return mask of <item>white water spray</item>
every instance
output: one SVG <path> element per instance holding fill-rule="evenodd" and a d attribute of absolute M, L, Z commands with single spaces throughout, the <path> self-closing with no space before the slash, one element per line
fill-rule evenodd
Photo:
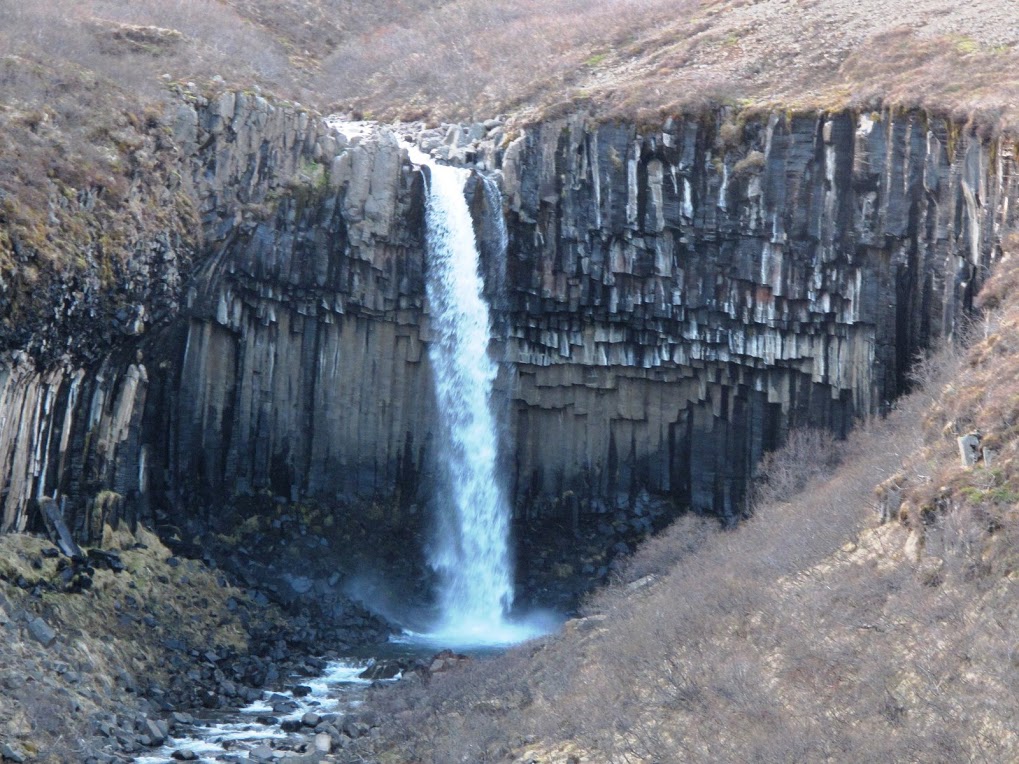
<path fill-rule="evenodd" d="M 429 634 L 415 636 L 451 647 L 514 643 L 537 635 L 542 629 L 507 620 L 513 601 L 513 574 L 509 548 L 509 507 L 497 476 L 498 439 L 496 420 L 492 410 L 492 390 L 498 367 L 489 356 L 490 318 L 479 270 L 479 255 L 470 214 L 463 191 L 470 171 L 435 164 L 420 151 L 411 150 L 411 159 L 430 168 L 426 208 L 427 244 L 427 296 L 430 309 L 430 329 L 433 336 L 429 349 L 443 439 L 437 449 L 444 471 L 446 493 L 440 496 L 440 535 L 430 562 L 440 575 L 440 621 Z"/>

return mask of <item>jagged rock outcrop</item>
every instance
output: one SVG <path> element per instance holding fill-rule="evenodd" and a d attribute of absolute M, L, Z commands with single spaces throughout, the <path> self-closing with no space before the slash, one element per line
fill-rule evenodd
<path fill-rule="evenodd" d="M 730 516 L 739 512 L 755 462 L 791 426 L 816 425 L 844 431 L 855 416 L 883 408 L 903 386 L 907 361 L 930 340 L 952 330 L 994 253 L 1001 228 L 1011 224 L 1017 194 L 1013 159 L 1005 142 L 985 141 L 946 122 L 912 114 L 732 117 L 725 112 L 649 130 L 570 119 L 532 127 L 499 145 L 462 130 L 476 145 L 456 150 L 502 171 L 506 209 L 500 211 L 482 183 L 468 183 L 495 319 L 511 493 L 521 513 L 625 508 L 644 489 L 671 495 L 681 504 Z M 385 130 L 346 136 L 299 106 L 273 104 L 255 94 L 225 92 L 211 100 L 184 98 L 169 121 L 201 223 L 202 249 L 176 317 L 112 350 L 101 363 L 39 369 L 27 358 L 7 365 L 1 409 L 12 423 L 0 436 L 5 529 L 24 527 L 33 498 L 61 493 L 79 534 L 93 533 L 112 512 L 131 518 L 210 511 L 233 495 L 267 491 L 290 500 L 316 498 L 353 512 L 354 499 L 393 497 L 406 504 L 427 496 L 435 447 L 424 278 L 423 181 L 394 136 Z M 491 216 L 506 213 L 510 246 L 503 260 Z"/>

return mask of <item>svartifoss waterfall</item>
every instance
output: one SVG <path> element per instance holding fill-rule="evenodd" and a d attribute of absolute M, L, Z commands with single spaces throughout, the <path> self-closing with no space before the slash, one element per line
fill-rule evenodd
<path fill-rule="evenodd" d="M 507 620 L 513 600 L 513 575 L 509 544 L 509 507 L 497 475 L 498 431 L 492 408 L 492 390 L 498 367 L 489 355 L 490 317 L 479 272 L 479 254 L 472 221 L 463 192 L 468 170 L 434 164 L 418 151 L 412 151 L 413 160 L 430 168 L 426 208 L 428 276 L 426 286 L 430 315 L 429 357 L 433 370 L 442 441 L 435 446 L 445 477 L 438 498 L 440 534 L 430 562 L 440 576 L 440 619 L 427 636 L 430 641 L 462 646 L 512 643 L 535 635 L 536 629 Z"/>
<path fill-rule="evenodd" d="M 479 259 L 472 222 L 463 192 L 467 171 L 456 168 L 432 165 L 426 212 L 428 256 L 427 296 L 430 308 L 430 330 L 433 336 L 429 349 L 445 445 L 439 449 L 444 468 L 450 513 L 443 515 L 444 527 L 433 562 L 443 581 L 440 599 L 444 620 L 441 631 L 483 632 L 502 622 L 512 603 L 513 588 L 508 546 L 508 507 L 496 476 L 497 446 L 496 424 L 491 408 L 491 391 L 498 367 L 488 356 L 490 321 L 479 271 Z"/>

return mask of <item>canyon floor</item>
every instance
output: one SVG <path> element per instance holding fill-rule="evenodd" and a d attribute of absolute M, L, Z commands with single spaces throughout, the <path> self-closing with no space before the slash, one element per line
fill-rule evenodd
<path fill-rule="evenodd" d="M 389 630 L 384 623 L 350 607 L 341 618 L 291 607 L 285 611 L 254 586 L 235 585 L 236 576 L 224 574 L 212 561 L 175 556 L 155 535 L 145 529 L 109 531 L 102 547 L 72 558 L 44 537 L 10 534 L 0 539 L 0 661 L 4 702 L 0 712 L 0 758 L 12 761 L 67 762 L 115 762 L 151 754 L 172 738 L 187 737 L 197 724 L 287 689 L 320 675 L 330 659 L 353 645 L 382 641 Z M 339 732 L 344 722 L 331 715 L 303 727 L 305 735 L 293 734 L 283 746 L 297 757 L 302 750 L 315 751 L 314 735 L 331 732 L 337 750 L 352 739 Z M 285 714 L 289 708 L 279 707 L 265 713 Z M 343 760 L 320 756 L 313 760 Z"/>

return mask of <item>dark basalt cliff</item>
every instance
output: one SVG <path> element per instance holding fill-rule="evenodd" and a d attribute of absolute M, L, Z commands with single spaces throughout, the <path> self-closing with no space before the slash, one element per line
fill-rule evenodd
<path fill-rule="evenodd" d="M 919 114 L 767 116 L 736 122 L 721 113 L 652 130 L 571 119 L 536 126 L 504 140 L 501 128 L 450 131 L 451 153 L 479 157 L 502 176 L 506 210 L 496 210 L 482 183 L 468 183 L 493 307 L 510 491 L 520 514 L 626 509 L 643 490 L 670 495 L 678 504 L 729 516 L 739 513 L 755 462 L 793 426 L 818 425 L 844 432 L 855 416 L 882 409 L 902 389 L 907 361 L 933 338 L 951 332 L 996 250 L 999 231 L 1013 220 L 1017 191 L 1011 148 Z M 368 499 L 385 498 L 393 508 L 427 500 L 437 450 L 427 344 L 422 179 L 391 132 L 344 137 L 313 114 L 246 94 L 224 93 L 211 101 L 190 97 L 169 120 L 201 222 L 203 244 L 177 306 L 147 306 L 169 317 L 158 326 L 110 344 L 104 361 L 41 364 L 26 354 L 8 356 L 0 380 L 0 468 L 4 530 L 24 528 L 39 497 L 61 493 L 79 534 L 92 535 L 113 516 L 169 521 L 194 512 L 213 512 L 233 496 L 267 492 L 293 502 L 313 498 L 351 514 Z M 502 259 L 491 215 L 508 217 L 509 253 Z"/>
<path fill-rule="evenodd" d="M 766 116 L 743 123 L 718 119 L 668 123 L 663 130 L 639 131 L 628 125 L 590 125 L 578 119 L 542 125 L 514 141 L 504 155 L 504 169 L 511 224 L 509 353 L 514 375 L 517 498 L 546 496 L 576 486 L 589 497 L 630 495 L 641 486 L 671 493 L 687 505 L 728 515 L 737 512 L 761 450 L 775 446 L 789 427 L 822 426 L 844 433 L 855 416 L 881 410 L 903 389 L 908 364 L 932 339 L 952 332 L 996 250 L 1000 230 L 1012 222 L 1017 189 L 1013 161 L 998 147 L 961 134 L 957 126 L 918 114 L 857 116 L 844 113 L 828 116 Z"/>

